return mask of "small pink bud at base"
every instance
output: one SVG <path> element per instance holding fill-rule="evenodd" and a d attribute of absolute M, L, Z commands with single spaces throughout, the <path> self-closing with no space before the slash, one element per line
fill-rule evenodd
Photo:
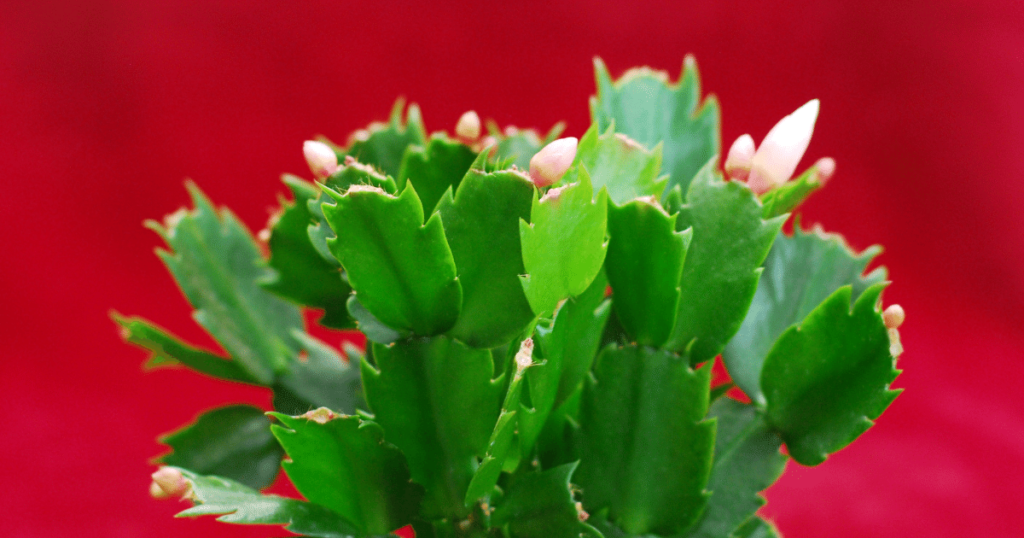
<path fill-rule="evenodd" d="M 464 113 L 459 119 L 455 128 L 456 136 L 463 140 L 470 142 L 475 141 L 481 135 L 481 120 L 475 111 L 471 110 Z"/>
<path fill-rule="evenodd" d="M 816 162 L 814 166 L 817 170 L 816 175 L 817 182 L 823 185 L 829 181 L 835 173 L 836 169 L 836 161 L 830 157 L 823 157 Z"/>
<path fill-rule="evenodd" d="M 320 424 L 325 424 L 338 416 L 335 413 L 326 407 L 320 407 L 320 408 L 306 412 L 302 417 Z"/>
<path fill-rule="evenodd" d="M 308 165 L 315 178 L 320 179 L 324 179 L 335 173 L 339 168 L 337 156 L 332 148 L 326 144 L 316 141 L 305 141 L 303 145 L 303 152 Z"/>
<path fill-rule="evenodd" d="M 724 165 L 724 169 L 727 176 L 731 179 L 737 181 L 745 181 L 748 177 L 750 173 L 752 160 L 755 153 L 755 144 L 753 138 L 748 134 L 744 134 L 735 141 L 730 148 Z"/>
<path fill-rule="evenodd" d="M 553 141 L 539 151 L 530 161 L 530 178 L 539 189 L 552 185 L 561 179 L 572 164 L 575 158 L 578 144 L 578 139 L 574 137 L 569 137 Z"/>
<path fill-rule="evenodd" d="M 150 495 L 158 499 L 174 497 L 183 497 L 189 492 L 190 486 L 180 471 L 169 467 L 162 467 L 152 474 L 152 482 L 150 486 Z"/>
<path fill-rule="evenodd" d="M 815 98 L 778 122 L 768 133 L 754 155 L 751 164 L 750 178 L 748 183 L 753 191 L 761 193 L 780 185 L 790 179 L 809 144 L 819 110 L 819 101 Z"/>
<path fill-rule="evenodd" d="M 897 329 L 901 326 L 905 319 L 905 311 L 899 304 L 893 304 L 886 308 L 883 314 L 883 319 L 885 326 L 889 329 Z"/>

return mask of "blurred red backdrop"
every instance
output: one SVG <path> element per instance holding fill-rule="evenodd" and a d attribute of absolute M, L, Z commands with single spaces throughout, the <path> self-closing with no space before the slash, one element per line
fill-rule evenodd
<path fill-rule="evenodd" d="M 840 163 L 835 181 L 806 206 L 803 219 L 844 233 L 858 249 L 881 242 L 893 281 L 885 300 L 905 305 L 903 394 L 865 437 L 818 468 L 791 467 L 769 494 L 767 510 L 787 537 L 1018 536 L 1024 474 L 1024 177 L 1024 10 L 1020 2 L 842 0 L 815 4 L 740 2 L 519 2 L 487 3 L 194 1 L 134 3 L 100 0 L 90 2 L 4 2 L 0 7 L 0 157 L 2 161 L 0 295 L 0 327 L 5 345 L 0 390 L 5 418 L 0 441 L 0 535 L 15 537 L 281 536 L 283 531 L 170 518 L 182 505 L 148 499 L 148 458 L 162 452 L 154 437 L 192 419 L 204 407 L 243 400 L 268 405 L 266 392 L 222 384 L 180 371 L 141 373 L 142 351 L 121 344 L 107 310 L 143 315 L 197 343 L 212 343 L 189 319 L 189 309 L 151 249 L 161 242 L 140 224 L 187 203 L 182 180 L 191 176 L 218 203 L 230 205 L 254 230 L 263 226 L 285 171 L 305 173 L 300 143 L 318 132 L 343 141 L 348 132 L 385 116 L 396 95 L 420 103 L 429 129 L 452 129 L 460 113 L 471 108 L 500 122 L 546 129 L 561 118 L 578 137 L 588 125 L 587 97 L 593 92 L 591 58 L 600 54 L 615 74 L 644 63 L 678 74 L 685 53 L 697 55 L 706 88 L 722 101 L 724 145 L 746 131 L 759 140 L 777 120 L 811 98 L 823 101 L 818 127 L 805 164 L 829 154 Z"/>

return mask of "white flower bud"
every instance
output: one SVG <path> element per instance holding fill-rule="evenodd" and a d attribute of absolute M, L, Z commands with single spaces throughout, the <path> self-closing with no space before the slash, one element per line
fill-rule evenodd
<path fill-rule="evenodd" d="M 578 139 L 574 137 L 569 137 L 553 141 L 539 151 L 530 161 L 530 177 L 534 184 L 539 188 L 547 187 L 559 181 L 570 167 L 575 158 L 578 144 Z"/>
<path fill-rule="evenodd" d="M 784 183 L 790 179 L 809 144 L 819 110 L 819 101 L 815 98 L 781 120 L 771 129 L 756 152 L 752 160 L 748 183 L 755 192 L 762 193 Z"/>
<path fill-rule="evenodd" d="M 162 467 L 152 474 L 152 482 L 150 486 L 150 494 L 155 498 L 160 499 L 174 497 L 181 497 L 189 493 L 190 487 L 187 481 L 179 470 L 169 467 Z"/>
<path fill-rule="evenodd" d="M 899 304 L 893 304 L 886 308 L 883 314 L 883 319 L 885 326 L 889 329 L 897 329 L 901 326 L 905 319 L 905 311 Z"/>
<path fill-rule="evenodd" d="M 728 177 L 733 180 L 740 181 L 745 181 L 750 173 L 752 161 L 755 153 L 755 142 L 749 134 L 745 134 L 736 139 L 730 148 L 724 165 L 724 169 Z"/>
<path fill-rule="evenodd" d="M 471 110 L 464 113 L 459 119 L 455 128 L 455 133 L 459 138 L 469 142 L 475 141 L 481 135 L 481 120 L 475 111 Z"/>
<path fill-rule="evenodd" d="M 306 140 L 303 145 L 303 152 L 308 165 L 315 178 L 322 179 L 329 177 L 339 169 L 338 158 L 333 149 L 329 146 L 321 142 Z"/>

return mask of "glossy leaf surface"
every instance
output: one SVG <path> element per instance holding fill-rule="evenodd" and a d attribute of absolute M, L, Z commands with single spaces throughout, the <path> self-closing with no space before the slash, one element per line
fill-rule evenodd
<path fill-rule="evenodd" d="M 337 203 L 323 206 L 325 217 L 339 237 L 327 241 L 329 248 L 346 269 L 349 281 L 361 304 L 384 324 L 399 330 L 408 330 L 419 335 L 431 335 L 449 330 L 456 320 L 461 303 L 461 289 L 456 277 L 455 263 L 447 243 L 439 216 L 435 214 L 424 225 L 423 210 L 413 185 L 409 183 L 398 197 L 373 189 L 350 189 L 344 195 L 324 189 Z"/>
<path fill-rule="evenodd" d="M 830 295 L 843 285 L 853 285 L 853 298 L 858 297 L 868 286 L 884 281 L 886 274 L 885 268 L 879 268 L 864 276 L 864 269 L 882 249 L 876 245 L 857 255 L 848 247 L 840 236 L 826 234 L 819 229 L 808 232 L 803 231 L 798 222 L 791 237 L 781 234 L 777 237 L 768 256 L 750 308 L 739 330 L 723 351 L 723 360 L 732 378 L 751 399 L 763 405 L 764 399 L 760 385 L 760 375 L 765 358 L 778 337 L 789 327 L 798 323 Z"/>
<path fill-rule="evenodd" d="M 161 457 L 159 461 L 165 464 L 186 468 L 199 474 L 225 477 L 257 489 L 271 485 L 280 467 L 283 451 L 270 432 L 270 421 L 261 409 L 246 405 L 232 405 L 205 412 L 192 424 L 161 437 L 160 441 L 172 448 L 172 453 Z"/>
<path fill-rule="evenodd" d="M 502 408 L 495 427 L 488 442 L 487 452 L 475 473 L 468 488 L 465 500 L 467 506 L 472 505 L 475 501 L 488 495 L 494 490 L 504 466 L 513 442 L 513 438 L 517 425 L 517 413 L 520 407 L 521 395 L 524 382 L 524 372 L 530 367 L 516 364 L 513 367 L 513 377 L 506 392 Z"/>
<path fill-rule="evenodd" d="M 393 177 L 399 174 L 403 157 L 408 147 L 415 145 L 424 145 L 427 138 L 419 107 L 413 103 L 407 109 L 405 121 L 402 121 L 402 113 L 405 103 L 400 98 L 394 105 L 387 124 L 372 126 L 368 129 L 357 133 L 348 149 L 336 149 L 340 158 L 350 156 L 362 163 L 371 165 Z"/>
<path fill-rule="evenodd" d="M 476 458 L 484 456 L 491 433 L 498 418 L 501 401 L 500 385 L 492 382 L 493 362 L 490 351 L 472 349 L 446 337 L 404 339 L 389 346 L 374 344 L 372 348 L 377 369 L 363 361 L 363 380 L 367 401 L 377 421 L 384 427 L 387 440 L 395 445 L 406 455 L 413 480 L 426 488 L 423 513 L 429 517 L 465 516 L 468 512 L 464 504 L 467 489 L 476 467 Z"/>
<path fill-rule="evenodd" d="M 463 298 L 460 316 L 449 334 L 474 347 L 493 347 L 507 343 L 521 331 L 533 317 L 519 278 L 525 272 L 520 242 L 519 220 L 529 221 L 534 188 L 530 180 L 518 172 L 506 171 L 488 173 L 473 169 L 466 174 L 453 198 L 449 190 L 439 205 L 439 212 L 456 265 Z"/>
<path fill-rule="evenodd" d="M 761 204 L 745 184 L 733 181 L 724 182 L 712 168 L 713 163 L 709 163 L 694 179 L 688 191 L 685 205 L 681 207 L 676 223 L 677 230 L 693 227 L 693 238 L 688 249 L 680 286 L 681 292 L 676 322 L 666 347 L 679 351 L 687 349 L 694 364 L 710 360 L 720 353 L 725 345 L 740 327 L 753 298 L 761 271 L 760 267 L 783 223 L 785 216 L 763 221 Z"/>
<path fill-rule="evenodd" d="M 833 293 L 798 325 L 785 331 L 768 353 L 761 376 L 761 384 L 767 404 L 766 412 L 770 423 L 782 436 L 791 457 L 803 465 L 816 465 L 824 461 L 828 454 L 843 448 L 871 426 L 899 393 L 888 388 L 899 372 L 889 351 L 889 337 L 877 305 L 884 284 L 876 284 L 867 288 L 851 307 L 852 288 L 846 285 Z"/>
<path fill-rule="evenodd" d="M 324 407 L 347 414 L 354 414 L 357 407 L 364 407 L 358 362 L 352 364 L 341 357 L 337 351 L 323 342 L 305 333 L 296 332 L 295 337 L 299 342 L 304 352 L 304 358 L 291 362 L 287 371 L 279 377 L 274 387 L 276 397 L 279 392 L 286 391 L 293 397 L 297 406 L 290 409 L 282 409 L 275 398 L 275 409 L 286 414 L 300 414 L 315 408 Z"/>
<path fill-rule="evenodd" d="M 320 195 L 315 186 L 296 177 L 285 175 L 284 181 L 294 195 L 294 202 L 282 202 L 282 211 L 272 226 L 269 242 L 270 257 L 267 263 L 274 271 L 274 276 L 261 284 L 267 289 L 281 296 L 306 306 L 323 309 L 325 314 L 318 322 L 325 326 L 338 329 L 355 328 L 354 320 L 349 316 L 345 304 L 352 290 L 343 279 L 338 264 L 326 260 L 312 244 L 307 228 L 315 221 L 307 206 Z"/>
<path fill-rule="evenodd" d="M 607 192 L 603 189 L 597 193 L 595 202 L 590 179 L 585 169 L 580 169 L 577 182 L 548 192 L 543 198 L 538 199 L 536 193 L 532 206 L 530 223 L 520 221 L 520 233 L 524 266 L 527 274 L 522 277 L 522 285 L 533 312 L 538 315 L 549 316 L 561 300 L 584 292 L 601 269 L 606 252 Z"/>
<path fill-rule="evenodd" d="M 171 251 L 158 250 L 158 254 L 164 262 L 196 311 L 194 317 L 225 349 L 246 372 L 261 383 L 269 383 L 276 372 L 281 370 L 298 349 L 290 331 L 303 328 L 303 321 L 297 307 L 263 289 L 258 283 L 272 277 L 272 270 L 266 267 L 261 254 L 248 230 L 227 210 L 218 213 L 196 186 L 188 183 L 195 207 L 192 211 L 180 210 L 167 218 L 164 227 L 151 221 L 146 224 L 162 235 Z"/>
<path fill-rule="evenodd" d="M 611 302 L 604 297 L 608 282 L 602 271 L 584 293 L 563 303 L 557 311 L 553 321 L 539 323 L 535 330 L 534 343 L 535 365 L 525 372 L 529 387 L 529 404 L 521 407 L 519 415 L 520 443 L 526 453 L 530 452 L 544 428 L 551 413 L 559 407 L 573 392 L 577 391 L 589 373 L 597 354 L 603 329 L 611 313 Z"/>
<path fill-rule="evenodd" d="M 573 538 L 588 537 L 597 538 L 602 535 L 595 529 L 582 521 L 573 497 L 570 481 L 577 465 L 567 464 L 546 471 L 529 473 L 520 477 L 513 483 L 505 497 L 492 516 L 493 524 L 501 526 L 508 525 L 509 538 L 554 538 L 558 537 Z"/>
<path fill-rule="evenodd" d="M 331 509 L 361 531 L 370 534 L 385 534 L 410 523 L 417 513 L 422 489 L 411 482 L 404 457 L 396 448 L 384 442 L 382 428 L 377 424 L 352 416 L 331 415 L 324 407 L 305 416 L 292 417 L 278 413 L 271 413 L 282 425 L 274 425 L 271 429 L 290 458 L 283 463 L 286 472 L 298 491 L 311 502 Z"/>
<path fill-rule="evenodd" d="M 761 412 L 753 406 L 728 398 L 723 398 L 713 403 L 708 416 L 717 419 L 714 462 L 708 486 L 711 495 L 706 509 L 697 525 L 684 535 L 689 538 L 720 538 L 732 536 L 766 502 L 759 494 L 778 479 L 785 467 L 786 457 L 780 453 L 781 439 L 766 423 Z"/>
<path fill-rule="evenodd" d="M 614 294 L 614 310 L 619 321 L 634 341 L 642 345 L 658 347 L 665 343 L 674 326 L 680 293 L 680 282 L 687 250 L 692 236 L 692 230 L 676 232 L 676 216 L 669 216 L 656 201 L 636 200 L 620 206 L 609 204 L 608 226 L 610 238 L 605 268 Z"/>
<path fill-rule="evenodd" d="M 111 317 L 122 327 L 122 337 L 127 342 L 148 350 L 151 354 L 145 365 L 146 369 L 179 365 L 183 365 L 197 372 L 217 378 L 251 384 L 261 384 L 237 363 L 229 358 L 225 358 L 191 346 L 144 319 L 136 317 L 126 318 L 115 313 Z"/>
<path fill-rule="evenodd" d="M 811 195 L 823 186 L 818 177 L 817 168 L 812 166 L 801 175 L 762 195 L 761 200 L 763 207 L 764 218 L 769 219 L 791 212 L 798 207 Z"/>
<path fill-rule="evenodd" d="M 325 538 L 366 538 L 365 534 L 357 532 L 353 525 L 329 509 L 312 503 L 271 495 L 265 495 L 238 482 L 215 476 L 203 476 L 185 469 L 179 469 L 190 485 L 195 506 L 178 513 L 176 517 L 194 517 L 208 515 L 219 515 L 218 521 L 241 524 L 283 525 L 287 530 L 306 536 Z"/>
<path fill-rule="evenodd" d="M 597 96 L 590 99 L 591 117 L 602 131 L 614 122 L 616 131 L 626 135 L 650 149 L 663 142 L 662 173 L 671 175 L 666 190 L 680 184 L 685 192 L 691 180 L 708 161 L 720 153 L 720 115 L 717 101 L 713 96 L 702 102 L 699 76 L 695 61 L 687 56 L 680 81 L 676 84 L 669 84 L 667 73 L 646 68 L 631 69 L 614 83 L 603 61 L 595 59 L 595 73 L 597 84 Z"/>
<path fill-rule="evenodd" d="M 667 177 L 661 177 L 662 148 L 660 144 L 653 146 L 653 150 L 648 149 L 621 133 L 615 133 L 614 121 L 603 133 L 599 134 L 597 124 L 592 125 L 579 142 L 575 162 L 577 167 L 570 170 L 563 182 L 569 183 L 573 182 L 580 164 L 589 172 L 591 180 L 595 189 L 606 188 L 610 199 L 617 204 L 622 204 L 640 196 L 653 196 L 660 197 L 665 188 Z"/>
<path fill-rule="evenodd" d="M 686 359 L 667 351 L 635 346 L 622 347 L 608 346 L 603 350 L 594 368 L 593 377 L 585 386 L 580 413 L 581 461 L 576 480 L 583 489 L 584 504 L 591 512 L 609 508 L 609 519 L 627 532 L 633 534 L 654 533 L 667 535 L 684 530 L 699 517 L 707 501 L 706 486 L 711 468 L 715 438 L 715 421 L 706 420 L 711 365 L 693 371 Z"/>
<path fill-rule="evenodd" d="M 455 192 L 476 157 L 476 153 L 463 143 L 449 140 L 443 136 L 434 135 L 427 146 L 411 146 L 404 156 L 399 173 L 396 177 L 398 189 L 403 189 L 406 183 L 412 181 L 420 197 L 425 214 L 431 214 L 444 193 L 450 188 Z"/>

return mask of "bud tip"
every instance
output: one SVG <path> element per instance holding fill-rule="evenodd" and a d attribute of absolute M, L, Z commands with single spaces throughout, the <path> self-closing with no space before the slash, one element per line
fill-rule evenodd
<path fill-rule="evenodd" d="M 475 111 L 471 110 L 464 113 L 459 119 L 455 128 L 456 135 L 461 139 L 468 142 L 472 142 L 479 138 L 481 131 L 481 119 Z"/>
<path fill-rule="evenodd" d="M 308 165 L 314 176 L 318 179 L 323 179 L 328 177 L 335 173 L 339 168 L 337 155 L 331 147 L 326 144 L 316 141 L 308 140 L 303 143 L 303 152 Z"/>
<path fill-rule="evenodd" d="M 905 311 L 899 304 L 894 304 L 887 307 L 883 313 L 883 319 L 885 326 L 889 329 L 897 329 L 901 326 L 905 319 Z"/>
<path fill-rule="evenodd" d="M 569 137 L 553 141 L 539 151 L 530 161 L 530 177 L 534 184 L 539 188 L 547 187 L 559 181 L 570 167 L 575 158 L 578 144 L 578 139 L 574 137 Z"/>

